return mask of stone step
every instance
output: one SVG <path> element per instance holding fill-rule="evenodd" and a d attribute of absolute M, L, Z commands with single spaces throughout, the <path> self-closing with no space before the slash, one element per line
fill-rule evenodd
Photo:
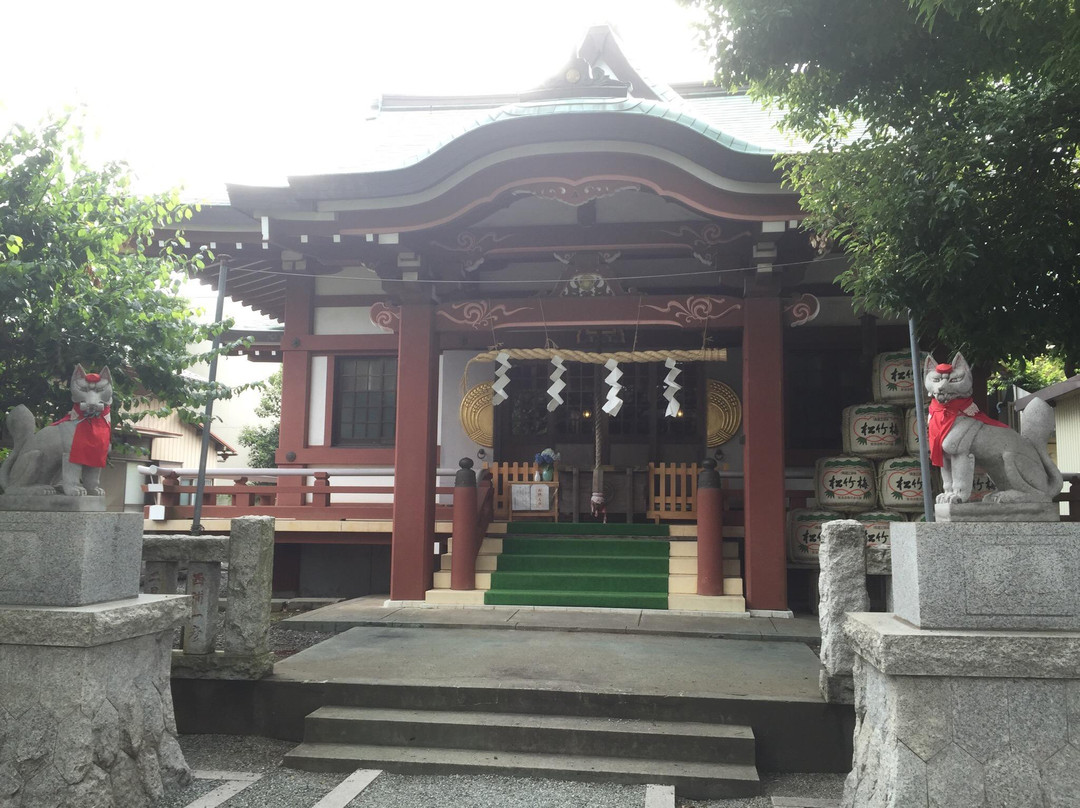
<path fill-rule="evenodd" d="M 448 568 L 434 573 L 434 580 L 433 587 L 436 589 L 450 589 L 451 583 L 451 572 Z M 491 583 L 491 572 L 475 572 L 475 589 L 484 590 L 490 589 Z"/>
<path fill-rule="evenodd" d="M 712 612 L 741 613 L 746 612 L 745 598 L 741 596 L 726 595 L 718 596 L 705 596 L 694 594 L 670 594 L 668 598 L 668 610 L 678 610 Z"/>
<path fill-rule="evenodd" d="M 544 715 L 497 712 L 449 711 L 323 706 L 305 719 L 304 743 L 315 743 L 439 747 L 545 754 L 559 754 L 753 765 L 755 757 L 754 736 L 750 727 L 719 724 L 578 716 Z"/>
<path fill-rule="evenodd" d="M 671 574 L 669 578 L 669 594 L 697 594 L 697 574 Z M 743 595 L 743 580 L 738 577 L 724 577 L 724 595 Z"/>
<path fill-rule="evenodd" d="M 477 556 L 475 570 L 489 572 L 496 570 L 498 556 L 482 554 Z M 440 568 L 444 571 L 448 571 L 452 569 L 452 565 L 453 557 L 451 553 L 444 553 L 440 558 Z"/>
<path fill-rule="evenodd" d="M 698 560 L 696 556 L 677 556 L 669 558 L 669 573 L 674 574 L 687 574 L 696 575 L 698 570 Z M 725 577 L 741 577 L 741 572 L 740 560 L 735 559 L 723 559 L 723 573 Z"/>
<path fill-rule="evenodd" d="M 753 765 L 670 761 L 654 761 L 616 757 L 581 756 L 444 748 L 303 743 L 285 756 L 285 765 L 301 770 L 325 772 L 344 772 L 362 768 L 376 768 L 399 773 L 428 774 L 484 774 L 598 782 L 673 785 L 680 796 L 695 799 L 715 799 L 754 796 L 760 793 L 760 783 L 756 769 Z"/>

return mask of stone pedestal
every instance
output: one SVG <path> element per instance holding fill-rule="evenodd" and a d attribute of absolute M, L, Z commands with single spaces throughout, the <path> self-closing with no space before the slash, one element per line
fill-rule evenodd
<path fill-rule="evenodd" d="M 142 516 L 136 513 L 111 513 L 5 512 L 0 519 L 0 604 L 55 606 L 76 606 L 138 596 L 142 542 Z"/>
<path fill-rule="evenodd" d="M 893 568 L 894 608 L 897 616 L 920 628 L 1054 629 L 1080 632 L 1080 523 L 1043 522 L 1029 523 L 896 523 L 891 530 Z"/>
<path fill-rule="evenodd" d="M 185 595 L 138 595 L 138 564 L 141 551 L 142 522 L 138 514 L 46 513 L 12 512 L 0 524 L 0 564 L 9 564 L 22 552 L 22 578 L 4 577 L 0 610 L 0 806 L 147 806 L 170 784 L 187 782 L 191 775 L 177 743 L 170 687 L 171 640 L 174 627 L 187 617 L 190 603 Z M 43 601 L 76 601 L 75 605 L 39 605 Z M 9 603 L 22 592 L 32 603 Z M 109 564 L 116 564 L 115 578 L 109 578 Z M 0 577 L 10 568 L 0 565 Z"/>
<path fill-rule="evenodd" d="M 1080 525 L 910 524 L 893 526 L 893 566 L 897 614 L 849 613 L 844 629 L 855 650 L 856 723 L 853 768 L 845 787 L 844 808 L 988 808 L 999 806 L 1058 808 L 1080 805 L 1080 629 L 1051 565 L 1063 566 L 1062 574 L 1075 586 L 1075 554 L 1080 541 Z"/>

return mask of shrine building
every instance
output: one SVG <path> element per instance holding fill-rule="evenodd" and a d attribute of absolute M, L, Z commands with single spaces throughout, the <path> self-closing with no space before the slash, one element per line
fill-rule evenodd
<path fill-rule="evenodd" d="M 787 553 L 786 514 L 812 497 L 814 461 L 840 452 L 840 411 L 867 398 L 874 354 L 907 347 L 904 327 L 859 316 L 835 281 L 845 262 L 801 230 L 799 201 L 774 166 L 775 154 L 792 148 L 767 113 L 747 97 L 704 85 L 666 86 L 637 70 L 609 28 L 592 28 L 561 72 L 543 85 L 512 96 L 385 97 L 366 123 L 347 172 L 292 177 L 281 187 L 228 186 L 229 205 L 203 207 L 187 225 L 186 238 L 227 264 L 227 295 L 283 323 L 283 331 L 258 334 L 249 355 L 283 365 L 282 415 L 275 486 L 219 479 L 203 513 L 210 521 L 244 512 L 278 516 L 275 586 L 308 595 L 385 592 L 398 601 L 634 606 L 633 586 L 599 579 L 634 564 L 600 562 L 578 573 L 580 596 L 526 595 L 539 574 L 504 559 L 523 540 L 612 541 L 613 552 L 638 557 L 662 538 L 667 588 L 652 587 L 655 608 L 785 610 L 798 584 Z M 723 581 L 705 595 L 695 581 L 702 472 L 714 473 L 708 526 L 722 546 Z M 452 586 L 448 567 L 466 552 L 455 528 L 459 506 L 478 526 L 469 586 Z M 191 514 L 173 478 L 148 529 L 174 529 Z M 559 455 L 551 470 L 536 461 L 545 448 Z M 460 498 L 479 472 L 479 496 Z M 498 575 L 519 576 L 499 595 Z M 217 262 L 202 278 L 217 285 Z"/>

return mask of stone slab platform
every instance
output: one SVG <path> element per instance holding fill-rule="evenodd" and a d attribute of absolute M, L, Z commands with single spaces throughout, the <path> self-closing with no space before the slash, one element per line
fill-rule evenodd
<path fill-rule="evenodd" d="M 1040 522 L 953 522 L 949 523 L 895 523 L 891 526 L 894 608 L 897 616 L 917 627 L 940 629 L 1050 629 L 1080 632 L 1080 523 Z"/>
<path fill-rule="evenodd" d="M 29 645 L 79 647 L 92 647 L 169 630 L 187 618 L 190 612 L 190 598 L 185 595 L 141 595 L 135 598 L 74 607 L 44 607 L 0 605 L 0 645 Z"/>
<path fill-rule="evenodd" d="M 139 592 L 142 537 L 142 516 L 137 513 L 75 513 L 12 511 L 0 516 L 0 604 L 47 606 L 78 606 L 136 597 Z"/>
<path fill-rule="evenodd" d="M 1001 504 L 982 501 L 956 504 L 935 504 L 935 519 L 940 522 L 1060 522 L 1060 506 L 1056 503 L 1011 503 Z"/>

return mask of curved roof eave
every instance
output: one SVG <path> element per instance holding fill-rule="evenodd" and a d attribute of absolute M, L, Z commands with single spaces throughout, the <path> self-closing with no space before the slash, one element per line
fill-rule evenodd
<path fill-rule="evenodd" d="M 774 186 L 780 179 L 772 163 L 776 152 L 735 138 L 701 119 L 662 102 L 638 99 L 584 100 L 514 104 L 481 114 L 471 124 L 445 138 L 407 165 L 391 170 L 289 177 L 287 187 L 228 186 L 232 206 L 248 210 L 316 210 L 320 201 L 404 197 L 432 187 L 493 152 L 513 147 L 586 140 L 634 143 L 673 152 L 733 181 Z"/>

